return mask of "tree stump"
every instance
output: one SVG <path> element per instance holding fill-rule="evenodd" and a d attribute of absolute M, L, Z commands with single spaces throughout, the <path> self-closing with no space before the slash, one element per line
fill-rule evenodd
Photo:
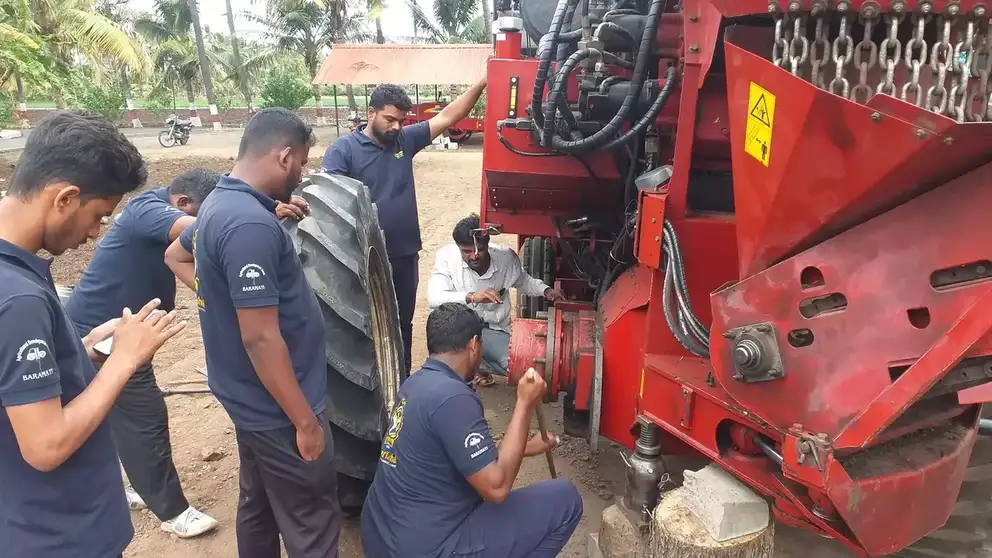
<path fill-rule="evenodd" d="M 774 523 L 769 522 L 767 527 L 759 532 L 720 542 L 711 536 L 700 519 L 691 512 L 686 500 L 687 493 L 684 488 L 678 488 L 664 495 L 662 501 L 655 511 L 652 524 L 651 547 L 651 555 L 656 558 L 773 558 Z"/>

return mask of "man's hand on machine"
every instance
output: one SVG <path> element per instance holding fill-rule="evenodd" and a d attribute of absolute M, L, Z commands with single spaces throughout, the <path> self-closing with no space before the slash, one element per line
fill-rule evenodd
<path fill-rule="evenodd" d="M 293 195 L 289 203 L 281 202 L 278 203 L 276 209 L 276 215 L 278 219 L 291 218 L 297 220 L 301 220 L 305 217 L 310 214 L 310 205 L 302 197 Z"/>
<path fill-rule="evenodd" d="M 500 293 L 491 288 L 480 292 L 474 292 L 466 294 L 466 302 L 478 304 L 485 303 L 502 303 L 502 299 Z"/>
<path fill-rule="evenodd" d="M 549 288 L 544 291 L 544 296 L 548 301 L 553 303 L 565 300 L 564 294 L 560 291 L 549 287 Z"/>

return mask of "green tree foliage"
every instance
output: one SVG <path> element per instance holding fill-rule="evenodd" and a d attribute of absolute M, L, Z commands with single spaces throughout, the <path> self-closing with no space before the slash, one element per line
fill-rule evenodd
<path fill-rule="evenodd" d="M 295 111 L 306 105 L 313 97 L 313 90 L 307 82 L 296 75 L 280 70 L 271 71 L 263 86 L 261 94 L 263 108 L 280 107 Z"/>
<path fill-rule="evenodd" d="M 92 84 L 83 89 L 82 92 L 77 94 L 77 98 L 80 106 L 99 113 L 112 122 L 116 122 L 123 116 L 125 109 L 125 102 L 123 90 L 118 86 L 101 86 Z"/>

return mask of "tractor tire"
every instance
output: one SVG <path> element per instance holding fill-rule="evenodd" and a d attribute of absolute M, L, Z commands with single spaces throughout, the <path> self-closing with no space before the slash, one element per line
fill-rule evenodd
<path fill-rule="evenodd" d="M 381 443 L 389 424 L 387 419 L 405 372 L 398 311 L 390 264 L 386 254 L 384 238 L 368 189 L 361 182 L 338 175 L 314 174 L 300 192 L 310 205 L 311 215 L 296 224 L 284 223 L 294 239 L 308 281 L 318 300 L 327 332 L 327 374 L 326 415 L 331 424 L 335 448 L 334 464 L 338 473 L 340 505 L 347 514 L 359 513 L 378 465 Z"/>
<path fill-rule="evenodd" d="M 959 493 L 957 503 L 946 523 L 943 527 L 893 555 L 900 558 L 987 558 L 992 556 L 992 485 L 992 436 L 978 435 Z M 982 411 L 982 418 L 992 417 L 992 405 L 987 405 Z"/>
<path fill-rule="evenodd" d="M 524 271 L 530 275 L 543 281 L 551 286 L 554 280 L 552 271 L 554 256 L 549 238 L 539 237 L 526 238 L 522 245 L 520 257 Z M 525 296 L 518 293 L 518 317 L 529 319 L 537 319 L 537 312 L 548 310 L 547 300 L 540 296 Z"/>

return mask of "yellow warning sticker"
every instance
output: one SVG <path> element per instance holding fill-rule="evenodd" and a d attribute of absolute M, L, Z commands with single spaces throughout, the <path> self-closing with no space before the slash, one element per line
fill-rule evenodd
<path fill-rule="evenodd" d="M 746 128 L 746 140 L 745 151 L 768 168 L 773 134 L 776 100 L 775 96 L 754 82 L 751 82 L 749 91 L 748 112 Z"/>

